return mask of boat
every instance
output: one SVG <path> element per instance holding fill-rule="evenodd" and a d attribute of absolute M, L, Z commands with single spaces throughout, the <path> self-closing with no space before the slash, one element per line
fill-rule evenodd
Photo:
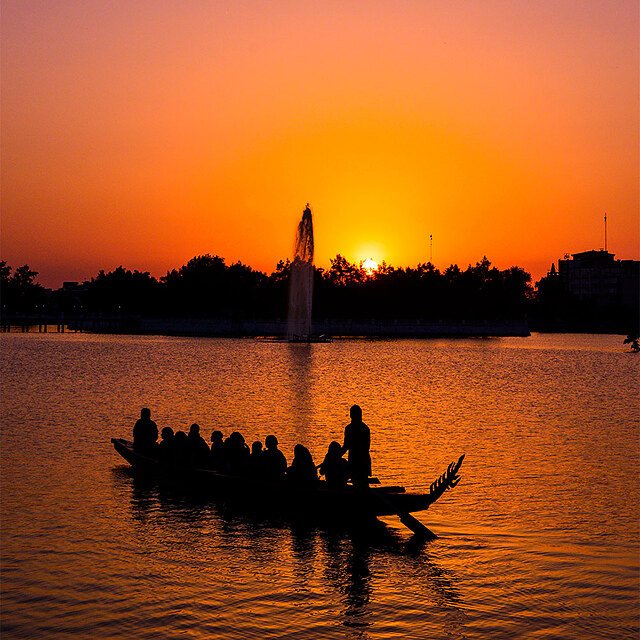
<path fill-rule="evenodd" d="M 136 470 L 170 482 L 188 486 L 204 492 L 212 497 L 224 499 L 246 507 L 258 507 L 263 510 L 309 515 L 326 518 L 356 520 L 361 521 L 382 516 L 398 515 L 401 521 L 415 533 L 430 538 L 436 536 L 410 514 L 414 512 L 424 511 L 448 490 L 456 486 L 460 480 L 458 473 L 465 455 L 451 463 L 446 471 L 432 483 L 428 493 L 407 492 L 403 486 L 372 485 L 364 492 L 349 485 L 344 489 L 329 489 L 323 479 L 312 487 L 300 487 L 286 481 L 267 481 L 246 476 L 232 475 L 209 469 L 167 465 L 154 456 L 136 451 L 132 442 L 121 438 L 111 438 L 114 449 Z M 380 482 L 374 477 L 371 482 Z"/>

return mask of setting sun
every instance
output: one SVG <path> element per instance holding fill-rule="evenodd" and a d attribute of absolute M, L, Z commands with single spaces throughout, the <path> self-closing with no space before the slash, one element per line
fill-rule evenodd
<path fill-rule="evenodd" d="M 364 260 L 362 264 L 363 269 L 365 270 L 368 275 L 371 275 L 378 270 L 378 263 L 371 258 L 367 258 L 369 259 Z"/>

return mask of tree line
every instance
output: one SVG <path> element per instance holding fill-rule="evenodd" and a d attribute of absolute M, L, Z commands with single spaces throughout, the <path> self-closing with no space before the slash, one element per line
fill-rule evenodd
<path fill-rule="evenodd" d="M 564 292 L 556 274 L 550 274 L 532 286 L 531 275 L 517 265 L 503 271 L 494 267 L 486 257 L 464 269 L 454 264 L 441 271 L 430 263 L 421 263 L 414 267 L 398 268 L 383 263 L 372 273 L 338 254 L 331 260 L 329 269 L 314 267 L 313 314 L 315 318 L 401 320 L 519 320 L 526 316 L 533 320 L 573 322 L 582 317 L 602 313 L 582 301 L 574 300 Z M 223 257 L 208 254 L 194 257 L 181 267 L 167 272 L 165 276 L 156 279 L 149 273 L 119 267 L 109 273 L 102 270 L 94 277 L 76 286 L 66 286 L 54 291 L 46 289 L 37 282 L 37 273 L 25 265 L 12 270 L 5 262 L 0 262 L 0 287 L 3 313 L 72 313 L 161 317 L 206 317 L 236 319 L 285 319 L 288 309 L 290 260 L 280 261 L 270 275 L 238 262 L 227 264 Z"/>

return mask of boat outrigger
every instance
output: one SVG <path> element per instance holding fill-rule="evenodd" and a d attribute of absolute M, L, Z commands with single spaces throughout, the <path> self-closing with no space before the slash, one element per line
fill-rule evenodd
<path fill-rule="evenodd" d="M 114 448 L 134 468 L 155 476 L 201 488 L 212 496 L 229 498 L 244 505 L 254 505 L 280 512 L 312 514 L 319 517 L 359 520 L 380 516 L 397 515 L 403 523 L 416 534 L 426 539 L 438 537 L 412 516 L 412 512 L 424 511 L 448 490 L 456 486 L 460 480 L 458 472 L 465 456 L 461 455 L 457 461 L 451 462 L 446 471 L 433 482 L 428 493 L 407 492 L 403 486 L 374 485 L 364 492 L 349 485 L 344 490 L 328 489 L 325 482 L 320 479 L 314 488 L 296 486 L 286 481 L 265 481 L 246 476 L 231 475 L 209 469 L 167 465 L 162 463 L 158 459 L 135 450 L 132 442 L 119 438 L 111 438 Z"/>

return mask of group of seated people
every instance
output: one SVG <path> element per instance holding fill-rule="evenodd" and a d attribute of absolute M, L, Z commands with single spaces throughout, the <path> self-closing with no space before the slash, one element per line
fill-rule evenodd
<path fill-rule="evenodd" d="M 138 452 L 152 456 L 167 464 L 214 470 L 232 475 L 248 476 L 269 481 L 286 479 L 300 486 L 314 486 L 318 481 L 318 471 L 325 477 L 328 489 L 340 489 L 346 487 L 349 476 L 349 465 L 343 457 L 343 448 L 337 441 L 331 442 L 322 464 L 316 466 L 309 450 L 301 444 L 295 445 L 292 463 L 288 467 L 286 457 L 278 448 L 278 441 L 275 435 L 265 437 L 264 448 L 261 441 L 254 441 L 250 449 L 241 433 L 235 431 L 225 439 L 221 431 L 213 431 L 211 435 L 211 447 L 200 435 L 200 426 L 195 423 L 191 425 L 188 434 L 180 430 L 175 432 L 169 427 L 164 427 L 160 434 L 161 439 L 158 443 L 158 430 L 155 422 L 150 419 L 150 409 L 142 409 L 140 418 L 133 428 L 134 447 Z"/>

